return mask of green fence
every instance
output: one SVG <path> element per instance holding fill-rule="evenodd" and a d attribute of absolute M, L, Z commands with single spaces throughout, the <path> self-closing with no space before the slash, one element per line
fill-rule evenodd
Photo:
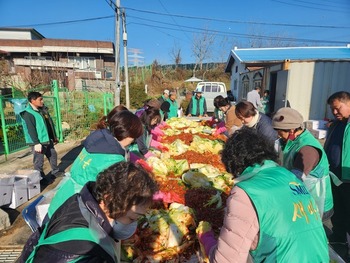
<path fill-rule="evenodd" d="M 55 124 L 56 131 L 60 142 L 67 141 L 73 141 L 82 139 L 88 135 L 93 127 L 101 117 L 107 114 L 114 107 L 114 99 L 112 93 L 98 92 L 70 91 L 66 89 L 59 89 L 57 85 L 57 81 L 53 81 L 51 92 L 47 93 L 43 96 L 45 105 L 49 108 L 50 114 Z M 0 116 L 1 120 L 0 125 L 0 155 L 5 155 L 5 160 L 9 154 L 26 148 L 21 120 L 19 114 L 25 107 L 27 103 L 27 99 L 23 97 L 0 96 Z"/>

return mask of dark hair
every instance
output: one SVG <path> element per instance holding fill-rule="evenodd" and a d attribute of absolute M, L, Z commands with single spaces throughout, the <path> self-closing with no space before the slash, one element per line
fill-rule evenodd
<path fill-rule="evenodd" d="M 155 118 L 157 118 L 157 124 L 159 124 L 161 120 L 161 117 L 160 112 L 158 109 L 151 107 L 150 107 L 146 109 L 145 110 L 142 114 L 140 118 L 141 121 L 146 128 L 149 133 L 153 127 L 151 125 L 152 120 Z"/>
<path fill-rule="evenodd" d="M 141 136 L 143 132 L 143 126 L 140 120 L 136 115 L 129 111 L 123 110 L 125 111 L 118 112 L 115 114 L 109 119 L 108 120 L 107 125 L 112 135 L 119 141 L 120 141 L 128 137 L 134 138 L 135 139 Z"/>
<path fill-rule="evenodd" d="M 345 91 L 338 91 L 340 92 L 336 92 L 329 97 L 327 101 L 327 104 L 331 104 L 336 100 L 338 100 L 342 102 L 346 102 L 350 101 L 350 93 Z"/>
<path fill-rule="evenodd" d="M 270 94 L 269 90 L 265 90 L 264 93 L 265 95 L 265 92 L 268 96 Z"/>
<path fill-rule="evenodd" d="M 168 101 L 164 101 L 162 104 L 160 109 L 164 112 L 169 112 L 170 110 L 170 103 Z"/>
<path fill-rule="evenodd" d="M 145 171 L 142 167 L 131 162 L 120 162 L 115 164 L 114 164 L 103 171 L 97 176 L 96 185 L 94 192 L 96 199 L 99 203 L 103 201 L 108 211 L 107 214 L 110 218 L 116 219 L 126 214 L 130 210 L 133 205 L 143 205 L 152 204 L 153 196 L 158 189 L 157 184 L 151 175 Z"/>
<path fill-rule="evenodd" d="M 128 111 L 128 109 L 123 105 L 119 105 L 115 107 L 107 114 L 108 115 L 102 117 L 96 125 L 96 128 L 99 129 L 106 129 L 108 127 L 108 123 L 111 118 L 117 113 L 123 111 Z"/>
<path fill-rule="evenodd" d="M 42 97 L 42 94 L 40 92 L 32 91 L 34 92 L 29 92 L 27 98 L 30 103 L 32 100 L 36 100 L 38 98 Z"/>
<path fill-rule="evenodd" d="M 230 173 L 235 177 L 242 173 L 247 167 L 252 166 L 256 164 L 262 164 L 266 160 L 277 161 L 277 154 L 274 148 L 274 145 L 262 135 L 258 134 L 256 130 L 247 127 L 243 127 L 235 132 L 229 138 L 226 143 L 222 153 L 221 159 L 225 166 L 226 170 Z"/>
<path fill-rule="evenodd" d="M 245 101 L 240 101 L 240 102 L 236 104 L 235 113 L 238 118 L 244 117 L 245 118 L 254 116 L 257 114 L 256 110 L 254 106 L 251 102 L 247 101 L 243 100 Z"/>
<path fill-rule="evenodd" d="M 216 105 L 217 108 L 225 106 L 230 105 L 230 103 L 228 99 L 229 98 L 225 98 L 221 95 L 220 95 L 214 98 L 214 107 L 216 103 L 217 107 Z"/>

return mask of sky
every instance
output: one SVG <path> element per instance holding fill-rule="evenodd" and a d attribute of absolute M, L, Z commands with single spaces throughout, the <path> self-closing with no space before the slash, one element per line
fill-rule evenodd
<path fill-rule="evenodd" d="M 174 64 L 174 51 L 180 51 L 181 63 L 195 63 L 196 59 L 192 50 L 194 45 L 206 37 L 212 39 L 211 51 L 204 62 L 226 62 L 231 49 L 235 46 L 239 48 L 283 46 L 344 46 L 350 43 L 350 0 L 252 0 L 248 1 L 220 0 L 120 0 L 121 10 L 125 10 L 127 38 L 127 47 L 130 55 L 137 54 L 139 62 L 148 65 L 156 60 L 160 64 Z M 114 14 L 115 0 L 61 0 L 57 1 L 47 0 L 0 0 L 0 27 L 34 28 L 46 38 L 61 39 L 95 40 L 115 42 L 115 23 Z M 136 63 L 135 56 L 129 56 L 129 65 Z M 121 46 L 121 57 L 123 62 L 123 46 Z"/>

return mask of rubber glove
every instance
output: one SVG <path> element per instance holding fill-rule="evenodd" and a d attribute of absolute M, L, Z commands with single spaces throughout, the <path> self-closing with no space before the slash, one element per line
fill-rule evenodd
<path fill-rule="evenodd" d="M 176 202 L 182 204 L 184 204 L 184 200 L 177 194 L 175 193 L 171 193 L 169 192 L 165 193 L 161 191 L 157 191 L 153 196 L 153 200 L 156 201 L 161 201 L 165 203 L 171 203 Z"/>
<path fill-rule="evenodd" d="M 39 142 L 39 144 L 34 145 L 34 148 L 35 152 L 39 152 L 40 154 L 42 151 L 42 146 Z"/>
<path fill-rule="evenodd" d="M 226 127 L 221 127 L 219 128 L 218 126 L 214 133 L 214 135 L 218 135 L 225 132 L 227 130 Z"/>
<path fill-rule="evenodd" d="M 152 139 L 150 145 L 152 147 L 158 149 L 159 146 L 161 146 L 161 143 L 157 141 Z"/>
<path fill-rule="evenodd" d="M 147 159 L 150 157 L 154 157 L 155 155 L 150 151 L 149 151 L 143 156 Z"/>
<path fill-rule="evenodd" d="M 164 134 L 164 132 L 159 128 L 161 127 L 157 126 L 156 127 L 152 129 L 151 133 L 156 135 L 159 136 L 163 136 Z"/>
<path fill-rule="evenodd" d="M 202 253 L 203 253 L 207 256 L 209 256 L 209 252 L 211 248 L 217 244 L 217 240 L 215 238 L 214 233 L 212 230 L 210 223 L 206 221 L 201 221 L 196 229 L 196 233 L 201 246 Z"/>

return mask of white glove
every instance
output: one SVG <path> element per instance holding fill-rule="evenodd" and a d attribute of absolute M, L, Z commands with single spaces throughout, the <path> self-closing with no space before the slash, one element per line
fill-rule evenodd
<path fill-rule="evenodd" d="M 37 144 L 33 146 L 35 147 L 34 148 L 35 152 L 40 152 L 41 154 L 42 150 L 42 145 L 41 144 Z"/>

